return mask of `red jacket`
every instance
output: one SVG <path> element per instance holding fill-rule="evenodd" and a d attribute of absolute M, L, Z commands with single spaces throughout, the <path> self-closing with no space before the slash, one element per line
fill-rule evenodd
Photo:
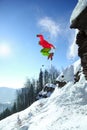
<path fill-rule="evenodd" d="M 51 48 L 49 49 L 54 48 L 55 50 L 55 47 L 51 44 L 47 42 L 49 41 L 44 40 L 44 39 L 43 35 L 38 35 L 36 36 L 40 38 L 39 44 L 44 48 Z"/>

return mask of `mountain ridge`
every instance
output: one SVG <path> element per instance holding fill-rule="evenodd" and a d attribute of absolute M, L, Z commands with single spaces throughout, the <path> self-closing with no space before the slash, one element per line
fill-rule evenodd
<path fill-rule="evenodd" d="M 13 102 L 15 100 L 16 94 L 16 89 L 12 88 L 4 87 L 0 87 L 0 103 L 4 103 Z"/>

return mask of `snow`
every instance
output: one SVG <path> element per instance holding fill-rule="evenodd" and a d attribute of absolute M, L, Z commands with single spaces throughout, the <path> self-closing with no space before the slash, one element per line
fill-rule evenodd
<path fill-rule="evenodd" d="M 41 99 L 32 104 L 29 108 L 25 109 L 25 110 L 8 117 L 7 118 L 0 121 L 0 130 L 87 130 L 87 82 L 84 77 L 84 76 L 81 71 L 80 74 L 80 79 L 79 81 L 75 83 L 69 80 L 68 80 L 69 76 L 67 76 L 67 84 L 63 87 L 61 89 L 57 87 L 56 87 L 54 91 L 49 98 Z M 71 74 L 72 73 L 75 73 L 81 69 L 80 62 L 79 60 L 72 65 L 70 65 L 74 67 L 68 67 L 66 72 L 70 70 Z M 70 68 L 73 68 L 74 71 L 73 72 L 71 71 L 72 69 Z M 65 75 L 65 73 L 63 74 Z M 67 75 L 67 72 L 66 74 Z"/>
<path fill-rule="evenodd" d="M 63 70 L 61 74 L 60 74 L 56 80 L 62 82 L 66 81 L 64 82 L 74 81 L 74 69 L 72 64 L 71 66 L 70 66 Z"/>
<path fill-rule="evenodd" d="M 46 83 L 48 84 L 44 85 L 50 88 L 55 88 L 57 86 L 51 83 Z"/>
<path fill-rule="evenodd" d="M 78 0 L 78 2 L 75 8 L 72 13 L 70 20 L 70 22 L 71 24 L 73 20 L 77 18 L 77 17 L 87 6 L 87 0 Z"/>

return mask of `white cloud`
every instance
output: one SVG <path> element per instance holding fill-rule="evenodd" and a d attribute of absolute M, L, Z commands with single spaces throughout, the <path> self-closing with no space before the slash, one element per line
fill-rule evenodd
<path fill-rule="evenodd" d="M 41 26 L 43 30 L 44 31 L 49 33 L 51 37 L 57 37 L 59 32 L 60 32 L 59 26 L 55 21 L 48 17 L 43 17 L 45 18 L 40 19 L 38 23 L 40 27 Z"/>
<path fill-rule="evenodd" d="M 69 59 L 75 59 L 78 56 L 78 46 L 76 45 L 76 35 L 78 31 L 76 30 L 76 32 L 74 34 L 72 34 L 72 38 L 69 37 L 69 39 L 72 39 L 70 40 L 72 43 L 70 45 L 68 50 L 67 56 Z M 73 41 L 73 42 L 72 41 Z"/>

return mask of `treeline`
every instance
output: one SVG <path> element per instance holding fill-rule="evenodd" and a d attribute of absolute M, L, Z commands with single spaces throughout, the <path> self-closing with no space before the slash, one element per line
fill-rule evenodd
<path fill-rule="evenodd" d="M 37 100 L 38 93 L 42 90 L 43 86 L 47 83 L 54 83 L 55 85 L 55 81 L 59 74 L 59 71 L 53 66 L 52 65 L 51 69 L 47 70 L 46 68 L 43 72 L 41 68 L 40 70 L 39 75 L 39 77 L 36 81 L 36 79 L 29 80 L 31 79 L 27 79 L 26 84 L 25 82 L 24 87 L 19 90 L 17 90 L 16 95 L 17 93 L 16 98 L 16 99 L 12 107 L 10 108 L 5 109 L 0 115 L 0 120 L 4 119 L 5 118 L 10 115 L 12 115 L 12 114 L 20 111 L 25 109 L 31 105 L 31 104 Z"/>

